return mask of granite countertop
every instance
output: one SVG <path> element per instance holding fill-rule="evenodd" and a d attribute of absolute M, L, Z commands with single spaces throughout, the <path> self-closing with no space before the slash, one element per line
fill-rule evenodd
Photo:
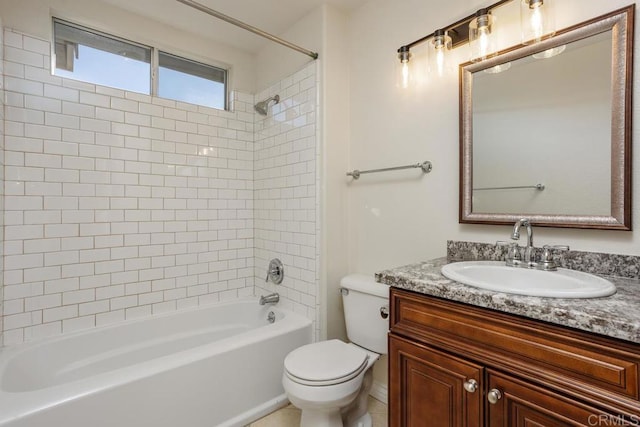
<path fill-rule="evenodd" d="M 526 317 L 633 342 L 640 343 L 640 280 L 635 277 L 631 278 L 608 275 L 600 275 L 611 281 L 617 288 L 617 293 L 609 297 L 586 299 L 564 299 L 523 296 L 485 290 L 465 285 L 448 279 L 441 274 L 441 267 L 449 262 L 447 256 L 429 261 L 409 265 L 378 272 L 375 276 L 377 281 L 391 286 L 424 294 Z"/>

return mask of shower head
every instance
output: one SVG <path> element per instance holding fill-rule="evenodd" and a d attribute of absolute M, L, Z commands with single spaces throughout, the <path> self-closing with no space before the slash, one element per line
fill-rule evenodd
<path fill-rule="evenodd" d="M 275 95 L 273 96 L 268 98 L 255 104 L 254 108 L 257 113 L 261 115 L 266 116 L 268 112 L 269 103 L 274 100 L 274 104 L 278 104 L 280 100 L 280 99 L 279 95 Z"/>

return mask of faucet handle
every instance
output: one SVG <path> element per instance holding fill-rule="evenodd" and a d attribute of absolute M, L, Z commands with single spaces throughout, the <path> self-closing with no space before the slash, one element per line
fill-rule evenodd
<path fill-rule="evenodd" d="M 266 277 L 265 282 L 269 282 L 270 279 L 274 284 L 279 284 L 283 282 L 284 276 L 284 267 L 282 263 L 277 257 L 271 260 L 267 269 L 267 273 Z"/>
<path fill-rule="evenodd" d="M 518 243 L 516 242 L 497 241 L 495 245 L 499 247 L 502 246 L 508 246 L 507 253 L 505 257 L 505 261 L 506 265 L 512 266 L 516 266 L 520 264 L 521 258 L 519 250 Z"/>
<path fill-rule="evenodd" d="M 536 268 L 547 271 L 557 271 L 557 264 L 552 260 L 551 255 L 551 250 L 569 251 L 570 247 L 567 245 L 543 245 L 543 252 L 541 260 L 538 264 Z"/>
<path fill-rule="evenodd" d="M 551 250 L 555 250 L 568 251 L 571 249 L 568 245 L 544 245 L 543 248 L 543 252 L 542 261 L 550 261 L 551 254 Z"/>

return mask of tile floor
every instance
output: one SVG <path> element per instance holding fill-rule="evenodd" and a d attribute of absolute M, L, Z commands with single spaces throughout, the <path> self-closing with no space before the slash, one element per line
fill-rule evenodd
<path fill-rule="evenodd" d="M 289 404 L 288 406 L 270 414 L 259 420 L 249 425 L 249 427 L 298 427 L 300 423 L 300 410 Z M 387 405 L 369 396 L 369 410 L 371 414 L 373 422 L 373 427 L 387 427 Z"/>

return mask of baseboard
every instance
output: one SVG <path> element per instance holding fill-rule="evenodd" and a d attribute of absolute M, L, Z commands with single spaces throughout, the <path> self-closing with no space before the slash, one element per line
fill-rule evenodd
<path fill-rule="evenodd" d="M 374 381 L 371 388 L 370 395 L 376 399 L 386 404 L 388 403 L 388 389 L 387 385 L 376 381 Z"/>

